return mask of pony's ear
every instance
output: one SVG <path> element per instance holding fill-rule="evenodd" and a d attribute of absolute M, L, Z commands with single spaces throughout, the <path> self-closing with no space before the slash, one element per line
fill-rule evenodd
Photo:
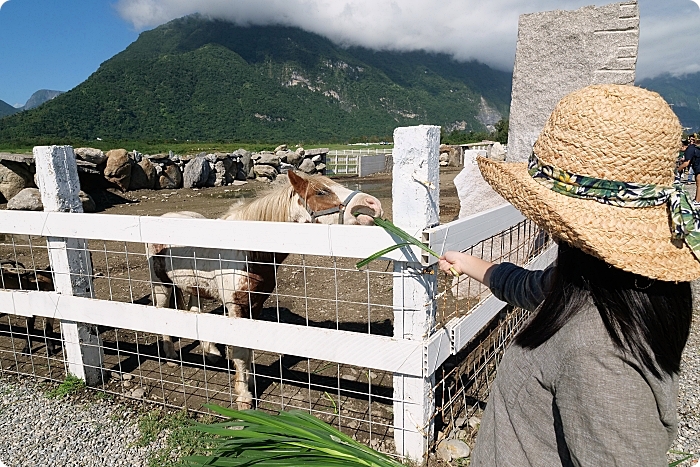
<path fill-rule="evenodd" d="M 302 198 L 306 199 L 307 190 L 308 190 L 309 183 L 307 179 L 301 176 L 290 170 L 287 173 L 290 182 L 295 192 L 301 196 Z"/>

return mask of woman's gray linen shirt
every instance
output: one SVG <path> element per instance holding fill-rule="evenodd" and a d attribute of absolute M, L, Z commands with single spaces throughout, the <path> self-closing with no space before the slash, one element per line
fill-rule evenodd
<path fill-rule="evenodd" d="M 595 306 L 590 302 L 551 338 L 533 351 L 512 344 L 502 357 L 482 420 L 470 466 L 523 467 L 566 466 L 597 467 L 604 466 L 667 467 L 666 453 L 677 433 L 677 376 L 659 379 L 650 374 L 634 356 L 618 350 L 610 338 Z M 490 280 L 490 287 L 496 297 L 508 303 L 532 310 L 543 300 L 551 271 L 529 271 L 509 263 L 502 263 L 493 270 Z"/>

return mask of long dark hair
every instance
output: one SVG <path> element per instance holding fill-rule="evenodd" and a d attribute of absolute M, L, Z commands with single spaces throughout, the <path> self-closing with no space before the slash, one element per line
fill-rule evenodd
<path fill-rule="evenodd" d="M 689 335 L 692 318 L 692 296 L 689 282 L 678 283 L 655 280 L 621 270 L 562 242 L 559 246 L 558 260 L 552 277 L 550 292 L 531 320 L 515 339 L 515 343 L 521 347 L 533 349 L 544 343 L 563 327 L 581 308 L 589 296 L 592 299 L 614 344 L 619 348 L 632 353 L 657 378 L 661 378 L 661 371 L 669 375 L 679 372 L 682 352 Z"/>

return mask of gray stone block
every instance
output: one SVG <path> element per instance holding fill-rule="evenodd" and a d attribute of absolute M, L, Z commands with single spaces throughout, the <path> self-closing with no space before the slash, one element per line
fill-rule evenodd
<path fill-rule="evenodd" d="M 507 160 L 512 161 L 525 161 L 530 155 L 535 141 L 559 100 L 571 92 L 592 84 L 634 84 L 639 36 L 639 13 L 637 2 L 623 2 L 600 7 L 589 6 L 573 11 L 554 11 L 520 15 L 513 80 Z"/>

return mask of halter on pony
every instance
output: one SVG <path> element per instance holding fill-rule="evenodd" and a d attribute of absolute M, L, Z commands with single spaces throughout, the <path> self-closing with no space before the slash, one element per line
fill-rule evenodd
<path fill-rule="evenodd" d="M 344 215 L 345 209 L 352 199 L 360 192 L 358 191 L 352 191 L 340 205 L 330 208 L 319 211 L 314 211 L 309 207 L 304 198 L 299 197 L 304 207 L 307 211 L 311 217 L 311 222 L 314 223 L 317 218 L 330 214 L 339 213 L 338 224 L 344 224 Z"/>

